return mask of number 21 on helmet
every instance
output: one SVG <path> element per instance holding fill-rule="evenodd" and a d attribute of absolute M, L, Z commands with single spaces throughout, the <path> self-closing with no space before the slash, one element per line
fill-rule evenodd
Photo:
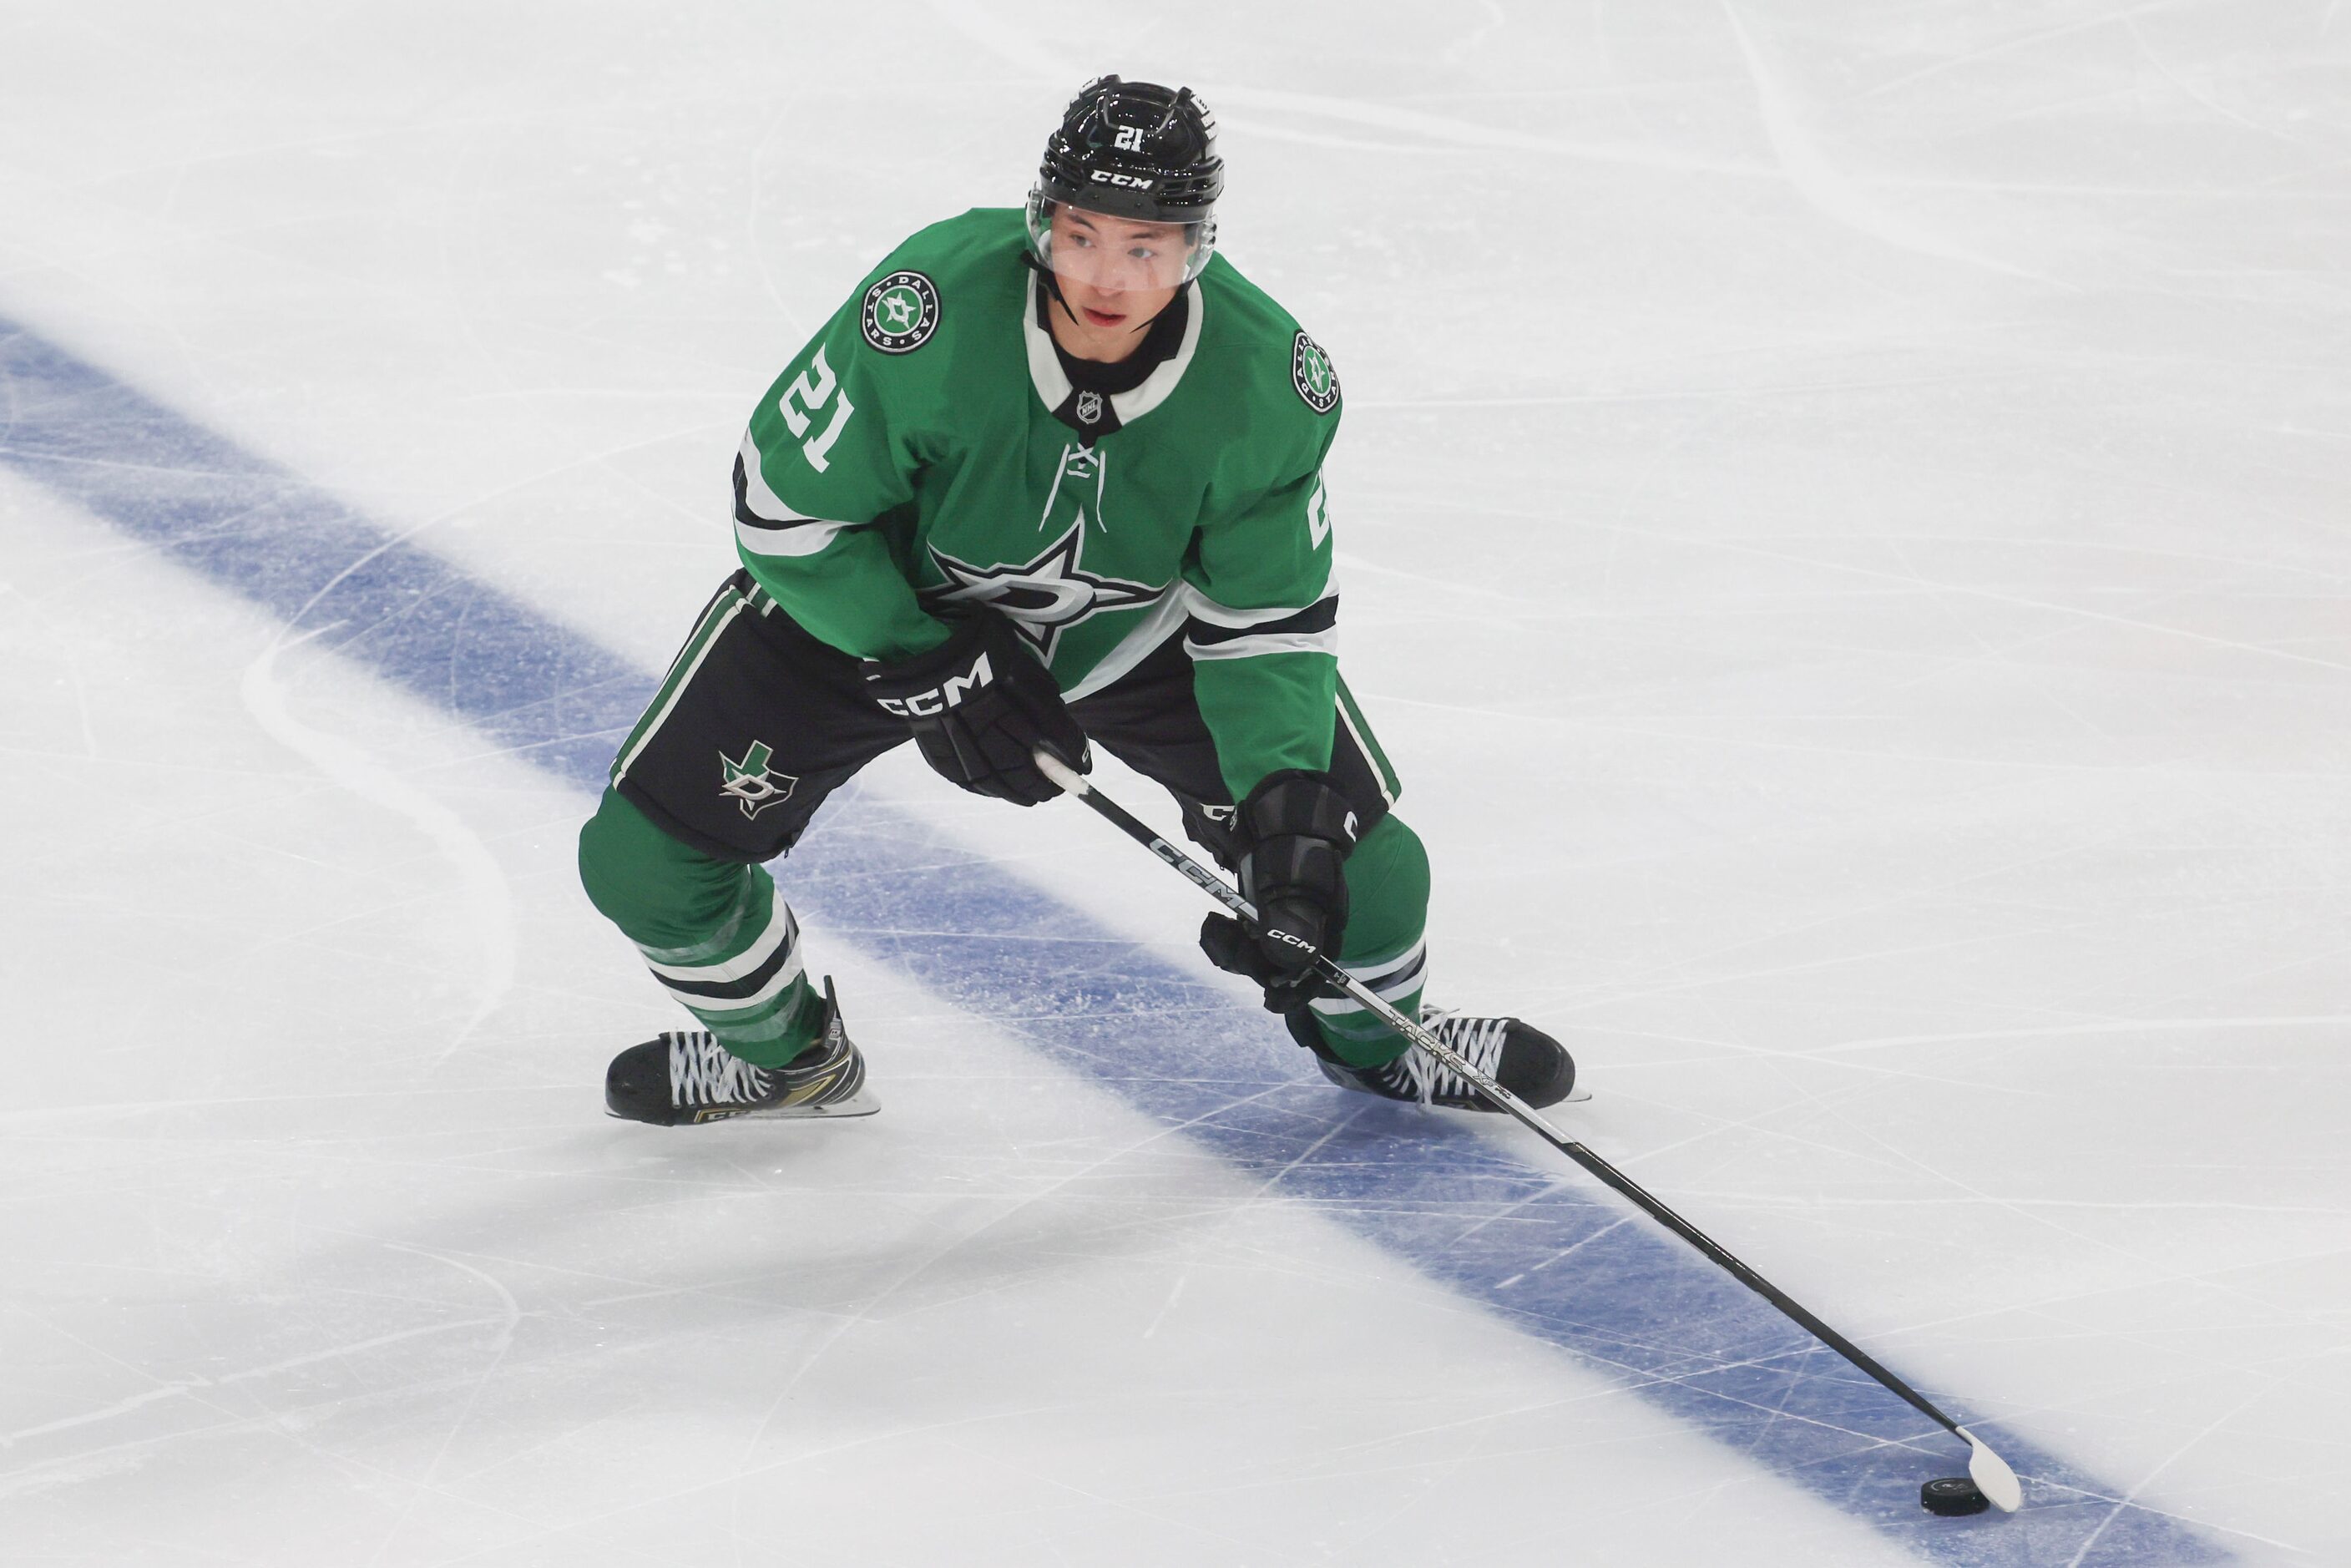
<path fill-rule="evenodd" d="M 1145 291 L 1177 287 L 1200 275 L 1214 250 L 1216 204 L 1224 186 L 1224 162 L 1215 151 L 1215 117 L 1189 89 L 1123 80 L 1112 74 L 1081 88 L 1049 140 L 1027 207 L 1028 239 L 1034 256 L 1048 271 L 1104 291 Z"/>

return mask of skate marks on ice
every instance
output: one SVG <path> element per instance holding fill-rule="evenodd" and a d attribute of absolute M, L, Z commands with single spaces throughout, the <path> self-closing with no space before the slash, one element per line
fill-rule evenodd
<path fill-rule="evenodd" d="M 1206 1145 L 1279 1197 L 1305 1206 L 1407 1260 L 1426 1275 L 1621 1379 L 1625 1385 L 1935 1561 L 1966 1564 L 2222 1563 L 2229 1554 L 2180 1524 L 2013 1437 L 1996 1417 L 1970 1420 L 2027 1478 L 2027 1512 L 1960 1521 L 1929 1519 L 1917 1508 L 1917 1484 L 1960 1461 L 1949 1437 L 1672 1239 L 1526 1144 L 1524 1160 L 1455 1117 L 1334 1094 L 1318 1075 L 1301 1076 L 1266 1019 L 1142 947 L 1103 941 L 1099 928 L 1042 894 L 980 867 L 946 878 L 956 850 L 910 817 L 868 807 L 829 823 L 824 841 L 793 856 L 792 894 L 829 923 L 1073 1071 L 1092 1076 L 1171 1130 Z"/>
<path fill-rule="evenodd" d="M 287 622 L 281 647 L 298 642 L 341 653 L 370 672 L 472 724 L 501 746 L 575 783 L 600 779 L 616 742 L 611 715 L 642 701 L 650 685 L 644 674 L 366 518 L 345 502 L 177 415 L 14 323 L 0 318 L 0 462 L 67 497 L 181 564 L 252 601 Z"/>
<path fill-rule="evenodd" d="M 1929 1389 L 2007 1455 L 2027 1482 L 2023 1514 L 1936 1521 L 1918 1511 L 1917 1484 L 1959 1464 L 1949 1437 L 1681 1245 L 1619 1208 L 1575 1174 L 1523 1161 L 1461 1120 L 1334 1093 L 1261 1015 L 1143 947 L 1113 941 L 1081 915 L 988 865 L 970 863 L 915 819 L 864 800 L 834 811 L 791 863 L 790 897 L 831 927 L 1241 1169 L 1267 1192 L 1322 1214 L 1797 1484 L 1927 1560 L 1967 1567 L 2212 1564 L 2230 1555 L 2199 1531 L 2047 1454 L 1947 1389 Z M 0 460 L 178 563 L 266 608 L 287 622 L 286 641 L 309 640 L 474 725 L 502 747 L 590 791 L 654 683 L 651 675 L 386 530 L 324 491 L 199 427 L 16 324 L 0 321 Z"/>
<path fill-rule="evenodd" d="M 340 786 L 411 822 L 449 862 L 462 884 L 476 978 L 476 999 L 463 1024 L 453 1032 L 434 1060 L 435 1066 L 469 1044 L 513 988 L 517 964 L 510 886 L 498 862 L 484 841 L 454 810 L 375 759 L 362 747 L 305 725 L 290 712 L 275 666 L 281 653 L 319 633 L 281 633 L 246 668 L 240 683 L 240 702 L 266 734 Z"/>

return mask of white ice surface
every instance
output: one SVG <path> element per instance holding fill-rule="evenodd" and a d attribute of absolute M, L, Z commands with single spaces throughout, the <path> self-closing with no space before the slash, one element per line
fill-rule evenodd
<path fill-rule="evenodd" d="M 1015 202 L 1061 99 L 1097 68 L 1191 80 L 1217 104 L 1234 171 L 1225 248 L 1332 349 L 1349 394 L 1334 486 L 1346 575 L 1346 657 L 1437 858 L 1437 999 L 1517 1009 L 1568 1033 L 1604 1092 L 1583 1133 L 1875 1350 L 2253 1563 L 2348 1562 L 2351 938 L 2350 18 L 2335 5 L 1186 6 L 170 6 L 123 0 L 0 21 L 0 308 L 651 669 L 726 564 L 726 467 L 751 398 L 862 270 L 907 229 L 969 204 Z M 1880 1536 L 1230 1170 L 811 928 L 874 1060 L 884 1115 L 857 1125 L 659 1134 L 598 1116 L 601 1061 L 670 1015 L 569 879 L 579 797 L 0 469 L 0 952 L 12 1092 L 0 1113 L 0 1539 L 26 1563 L 1871 1563 L 1906 1560 Z M 987 857 L 1179 959 L 1195 898 L 1072 811 L 1014 812 L 953 796 L 902 758 L 875 779 Z"/>

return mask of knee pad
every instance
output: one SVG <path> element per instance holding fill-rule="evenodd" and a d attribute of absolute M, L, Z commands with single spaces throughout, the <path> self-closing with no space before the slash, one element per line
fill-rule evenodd
<path fill-rule="evenodd" d="M 664 948 L 687 946 L 705 937 L 740 904 L 747 879 L 766 876 L 760 868 L 712 856 L 673 839 L 620 794 L 609 789 L 579 836 L 579 874 L 591 904 L 638 946 Z"/>
<path fill-rule="evenodd" d="M 1430 865 L 1425 845 L 1409 825 L 1392 814 L 1382 819 L 1358 843 L 1344 865 L 1351 910 L 1341 960 L 1350 961 L 1402 950 L 1418 941 L 1425 928 L 1431 885 Z"/>

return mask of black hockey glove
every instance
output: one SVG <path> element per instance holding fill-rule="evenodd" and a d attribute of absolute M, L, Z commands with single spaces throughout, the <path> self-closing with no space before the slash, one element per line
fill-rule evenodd
<path fill-rule="evenodd" d="M 1343 862 L 1355 845 L 1357 816 L 1327 774 L 1290 768 L 1268 776 L 1238 808 L 1234 820 L 1232 856 L 1244 894 L 1259 913 L 1253 925 L 1227 915 L 1210 915 L 1202 927 L 1200 946 L 1216 966 L 1255 980 L 1265 988 L 1265 1006 L 1276 1013 L 1289 1013 L 1315 997 L 1337 993 L 1312 967 L 1318 953 L 1337 956 L 1349 908 Z"/>
<path fill-rule="evenodd" d="M 1082 773 L 1092 767 L 1086 737 L 1070 715 L 1050 673 L 1004 615 L 982 610 L 956 624 L 950 639 L 935 650 L 902 662 L 867 666 L 868 690 L 881 707 L 906 722 L 925 759 L 937 772 L 966 789 L 1029 806 L 1052 799 L 1061 791 L 1035 767 L 1031 753 L 1042 746 Z"/>

